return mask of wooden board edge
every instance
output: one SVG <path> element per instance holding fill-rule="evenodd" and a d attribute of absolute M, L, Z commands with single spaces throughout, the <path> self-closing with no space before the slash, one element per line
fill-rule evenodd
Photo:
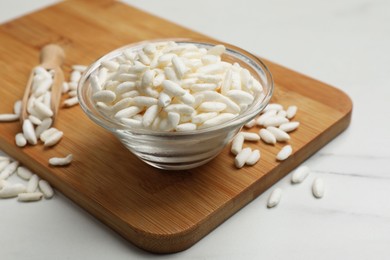
<path fill-rule="evenodd" d="M 275 182 L 270 179 L 275 178 L 279 180 L 321 148 L 345 130 L 349 125 L 351 120 L 352 110 L 344 116 L 326 131 L 320 134 L 319 138 L 315 141 L 310 142 L 301 149 L 297 151 L 287 160 L 283 162 L 286 171 L 280 171 L 278 166 L 263 178 L 258 180 L 238 196 L 225 205 L 214 212 L 201 222 L 191 228 L 173 234 L 165 235 L 146 233 L 142 231 L 135 230 L 124 221 L 118 223 L 114 223 L 111 216 L 107 213 L 105 208 L 101 207 L 92 207 L 93 204 L 86 198 L 81 199 L 75 192 L 68 189 L 63 189 L 56 179 L 49 178 L 54 187 L 85 210 L 115 231 L 127 240 L 131 242 L 136 246 L 151 253 L 173 253 L 182 251 L 188 249 L 201 239 L 220 225 L 226 220 L 273 185 Z M 29 167 L 28 158 L 20 157 L 20 152 L 17 146 L 11 148 L 7 147 L 7 151 L 11 151 L 10 156 L 21 158 L 21 162 Z M 2 142 L 0 142 L 0 150 L 5 148 Z M 47 179 L 47 173 L 46 176 L 41 176 Z"/>
<path fill-rule="evenodd" d="M 138 230 L 134 230 L 128 226 L 126 222 L 114 223 L 109 216 L 102 213 L 104 209 L 90 207 L 91 203 L 87 203 L 76 198 L 75 202 L 79 204 L 94 216 L 98 217 L 100 221 L 104 223 L 136 246 L 146 251 L 159 254 L 174 253 L 188 249 L 220 225 L 226 220 L 269 188 L 275 183 L 272 179 L 276 177 L 277 181 L 284 177 L 295 168 L 344 131 L 349 125 L 351 120 L 352 110 L 341 118 L 326 131 L 320 134 L 319 138 L 310 142 L 301 149 L 295 152 L 290 158 L 283 162 L 285 170 L 281 171 L 280 164 L 263 178 L 258 180 L 239 195 L 219 209 L 215 211 L 202 221 L 188 229 L 172 234 L 166 235 L 147 233 Z M 73 195 L 69 198 L 74 200 Z"/>

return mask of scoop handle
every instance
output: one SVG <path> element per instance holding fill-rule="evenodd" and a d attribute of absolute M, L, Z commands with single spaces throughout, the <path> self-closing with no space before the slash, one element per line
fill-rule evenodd
<path fill-rule="evenodd" d="M 65 55 L 64 50 L 58 45 L 54 44 L 50 44 L 43 47 L 40 54 L 40 60 L 41 66 L 47 69 L 52 68 L 60 67 L 64 61 Z"/>

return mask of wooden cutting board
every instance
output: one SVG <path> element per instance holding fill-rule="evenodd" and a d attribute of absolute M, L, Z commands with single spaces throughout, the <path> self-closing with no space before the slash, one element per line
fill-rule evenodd
<path fill-rule="evenodd" d="M 261 143 L 247 144 L 253 148 L 260 147 L 262 154 L 261 161 L 254 166 L 236 170 L 233 164 L 233 157 L 227 148 L 215 159 L 206 165 L 193 170 L 174 172 L 158 170 L 143 163 L 124 148 L 116 138 L 90 121 L 78 106 L 60 111 L 56 126 L 66 134 L 60 144 L 51 149 L 46 149 L 41 145 L 19 148 L 14 145 L 14 135 L 22 130 L 18 122 L 0 124 L 0 148 L 30 168 L 83 208 L 139 247 L 152 252 L 165 253 L 181 251 L 191 246 L 268 188 L 345 129 L 351 120 L 352 102 L 347 95 L 337 89 L 270 62 L 266 62 L 275 80 L 275 94 L 272 101 L 287 105 L 296 105 L 300 108 L 295 120 L 302 122 L 300 128 L 292 134 L 290 143 L 294 150 L 293 155 L 282 163 L 275 161 L 275 155 L 283 144 L 272 146 Z M 174 37 L 207 38 L 207 37 L 118 2 L 103 0 L 97 1 L 66 1 L 12 21 L 0 26 L 0 77 L 2 84 L 0 91 L 0 113 L 12 112 L 13 103 L 21 97 L 31 68 L 38 64 L 38 55 L 42 46 L 49 43 L 57 43 L 64 47 L 66 54 L 65 74 L 69 75 L 71 64 L 89 64 L 108 51 L 123 45 L 147 39 Z M 61 155 L 74 154 L 74 160 L 70 167 L 56 168 L 48 166 L 48 158 Z"/>

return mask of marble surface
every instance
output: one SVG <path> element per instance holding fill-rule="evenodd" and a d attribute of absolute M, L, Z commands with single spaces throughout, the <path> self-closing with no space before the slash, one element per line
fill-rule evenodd
<path fill-rule="evenodd" d="M 265 203 L 271 189 L 260 196 L 191 248 L 183 252 L 171 255 L 156 256 L 137 249 L 58 192 L 52 200 L 22 205 L 15 200 L 0 200 L 0 259 L 248 259 L 390 259 L 390 123 L 387 119 L 386 113 L 390 95 L 390 0 L 359 0 L 325 1 L 315 0 L 239 1 L 207 0 L 189 1 L 170 0 L 158 1 L 125 0 L 130 4 L 213 37 L 239 46 L 270 60 L 335 86 L 349 94 L 354 103 L 352 123 L 346 131 L 305 162 L 314 172 L 302 185 L 291 186 L 289 175 L 274 185 L 283 189 L 282 202 L 275 209 L 266 209 Z M 55 2 L 51 0 L 30 1 L 16 0 L 1 0 L 0 5 L 0 23 Z M 322 177 L 326 183 L 326 194 L 322 200 L 314 199 L 309 186 L 316 175 Z"/>

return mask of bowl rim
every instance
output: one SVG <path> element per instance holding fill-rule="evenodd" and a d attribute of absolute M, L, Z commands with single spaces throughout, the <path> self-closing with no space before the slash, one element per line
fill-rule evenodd
<path fill-rule="evenodd" d="M 258 115 L 268 104 L 274 92 L 274 84 L 272 74 L 262 60 L 253 54 L 241 48 L 231 44 L 214 40 L 209 40 L 190 38 L 158 38 L 160 39 L 146 40 L 124 45 L 109 52 L 99 58 L 89 65 L 83 73 L 78 83 L 77 94 L 81 108 L 87 115 L 93 121 L 104 128 L 112 132 L 119 131 L 128 131 L 135 134 L 172 137 L 179 136 L 190 136 L 202 134 L 207 134 L 219 131 L 226 128 L 238 127 L 238 125 L 242 125 L 247 121 L 249 121 Z M 263 93 L 264 97 L 253 102 L 245 112 L 219 125 L 209 127 L 190 131 L 163 131 L 141 128 L 133 128 L 107 116 L 102 113 L 98 113 L 98 115 L 87 106 L 82 93 L 85 83 L 93 71 L 95 71 L 100 65 L 102 61 L 114 58 L 122 54 L 124 49 L 133 48 L 139 46 L 143 46 L 148 43 L 168 42 L 169 41 L 174 41 L 180 44 L 199 44 L 209 46 L 214 46 L 220 44 L 224 45 L 227 51 L 231 52 L 237 55 L 252 61 L 251 67 L 256 71 L 261 70 L 267 79 L 268 84 L 267 93 Z"/>

